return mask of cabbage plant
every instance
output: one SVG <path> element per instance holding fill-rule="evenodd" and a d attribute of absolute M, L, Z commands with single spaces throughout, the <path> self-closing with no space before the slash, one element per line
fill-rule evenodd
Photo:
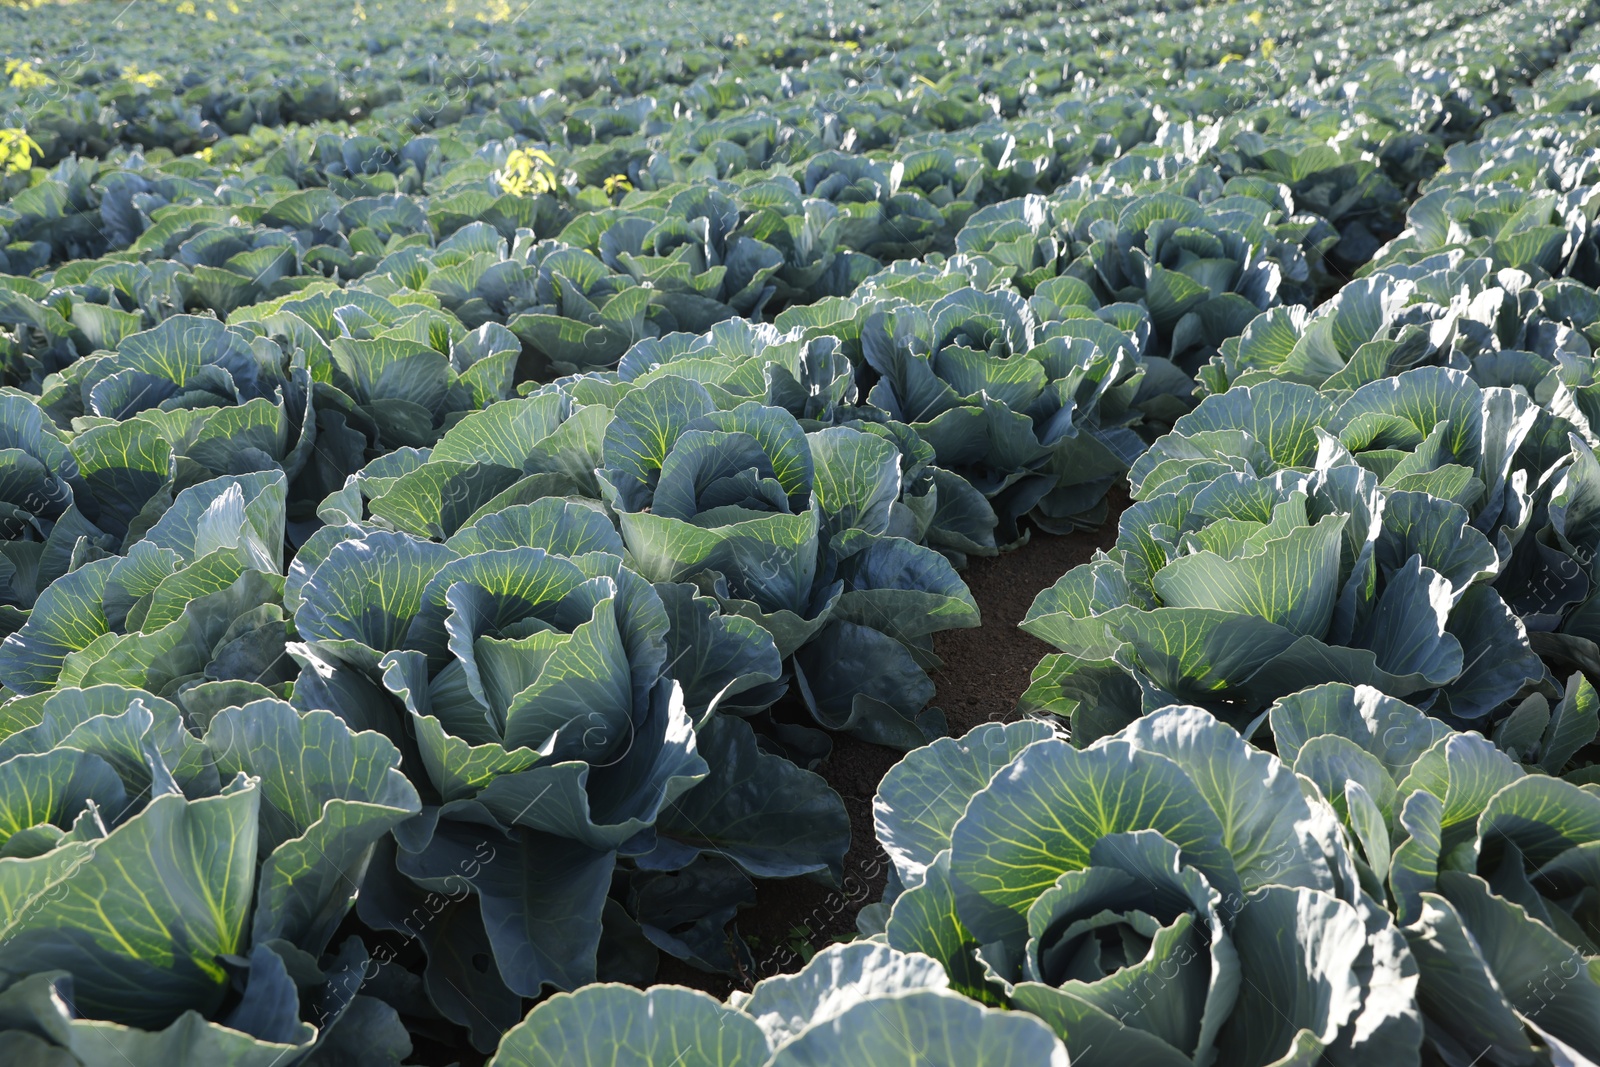
<path fill-rule="evenodd" d="M 1481 722 L 1509 711 L 1508 702 L 1544 677 L 1523 625 L 1492 585 L 1530 512 L 1525 479 L 1510 477 L 1521 437 L 1533 423 L 1531 402 L 1508 390 L 1481 390 L 1460 372 L 1421 368 L 1363 387 L 1337 408 L 1325 395 L 1292 383 L 1262 383 L 1209 398 L 1142 457 L 1131 473 L 1138 501 L 1122 515 L 1116 548 L 1071 571 L 1037 598 L 1022 626 L 1065 651 L 1040 663 L 1025 703 L 1072 715 L 1079 736 L 1100 737 L 1141 713 L 1176 700 L 1193 701 L 1243 728 L 1280 696 L 1323 680 L 1373 685 L 1394 696 L 1432 702 L 1457 722 Z"/>
<path fill-rule="evenodd" d="M 107 682 L 131 685 L 171 698 L 184 689 L 210 682 L 244 681 L 263 688 L 287 681 L 294 671 L 284 652 L 287 620 L 282 606 L 287 480 L 280 470 L 208 480 L 183 491 L 122 555 L 100 554 L 86 559 L 43 592 L 26 622 L 0 645 L 0 682 L 19 695 L 39 694 L 60 685 L 85 685 Z"/>
<path fill-rule="evenodd" d="M 888 438 L 845 425 L 806 432 L 790 412 L 752 400 L 726 410 L 717 407 L 706 387 L 692 379 L 669 374 L 649 380 L 621 398 L 605 431 L 605 467 L 599 474 L 603 496 L 616 513 L 631 565 L 653 582 L 693 582 L 728 614 L 751 618 L 768 631 L 793 675 L 795 687 L 818 725 L 907 749 L 938 733 L 940 722 L 922 711 L 934 689 L 924 671 L 937 663 L 930 644 L 933 632 L 978 624 L 973 598 L 943 555 L 890 533 L 902 489 L 902 454 Z"/>
<path fill-rule="evenodd" d="M 931 445 L 940 465 L 960 474 L 989 499 L 1001 522 L 1000 536 L 1007 544 L 1018 542 L 1023 515 L 1055 533 L 1093 524 L 1105 515 L 1105 493 L 1145 447 L 1134 429 L 1147 413 L 1187 392 L 1176 369 L 1164 360 L 1141 360 L 1139 338 L 1149 330 L 1144 312 L 1128 304 L 1102 308 L 1086 286 L 1072 278 L 1045 281 L 1029 302 L 1008 291 L 954 290 L 924 307 L 896 297 L 867 301 L 860 342 L 864 361 L 876 377 L 868 400 L 912 428 Z"/>
<path fill-rule="evenodd" d="M 370 956 L 358 937 L 333 944 L 381 839 L 421 809 L 416 791 L 398 769 L 399 753 L 381 734 L 352 730 L 330 712 L 301 713 L 270 697 L 222 709 L 203 723 L 149 692 L 104 683 L 11 700 L 1 710 L 0 802 L 6 828 L 0 867 L 6 905 L 0 911 L 0 1000 L 4 1007 L 0 1045 L 14 1058 L 93 1064 L 177 1058 L 254 1065 L 303 1062 L 308 1056 L 361 1054 L 370 1062 L 399 1064 L 412 1049 L 394 1008 L 358 991 Z"/>
<path fill-rule="evenodd" d="M 1423 1030 L 1415 999 L 1418 968 L 1391 916 L 1362 886 L 1332 809 L 1276 757 L 1254 748 L 1204 709 L 1171 705 L 1081 749 L 1056 737 L 1041 723 L 988 724 L 960 739 L 943 739 L 909 756 L 884 778 L 874 808 L 878 837 L 893 861 L 898 893 L 876 916 L 889 947 L 926 953 L 946 964 L 954 989 L 1032 1013 L 1049 1023 L 1074 1057 L 1094 1054 L 1152 1064 L 1324 1062 L 1418 1063 Z"/>
<path fill-rule="evenodd" d="M 1442 1062 L 1547 1063 L 1580 1062 L 1600 1054 L 1595 1008 L 1600 1005 L 1600 982 L 1582 961 L 1593 953 L 1596 929 L 1592 903 L 1600 886 L 1594 863 L 1600 805 L 1592 791 L 1555 775 L 1595 738 L 1597 698 L 1589 681 L 1576 674 L 1557 703 L 1531 698 L 1489 738 L 1454 731 L 1411 706 L 1368 687 L 1330 684 L 1285 696 L 1270 711 L 1282 758 L 1323 794 L 1340 814 L 1364 885 L 1393 911 L 1417 963 L 1417 996 L 1430 1044 Z"/>
<path fill-rule="evenodd" d="M 849 833 L 842 803 L 819 777 L 759 748 L 749 726 L 717 708 L 778 677 L 780 660 L 765 629 L 744 620 L 723 618 L 688 585 L 653 587 L 623 562 L 623 542 L 598 506 L 552 498 L 495 511 L 439 543 L 355 523 L 326 527 L 299 552 L 286 589 L 300 641 L 290 649 L 302 665 L 295 701 L 371 722 L 404 746 L 431 806 L 397 833 L 387 869 L 374 872 L 361 914 L 370 925 L 424 938 L 430 979 L 445 1010 L 469 1025 L 484 1048 L 519 1015 L 519 996 L 537 996 L 544 986 L 573 989 L 611 972 L 620 928 L 641 951 L 704 952 L 673 938 L 634 894 L 632 919 L 612 892 L 615 879 L 658 880 L 667 875 L 709 879 L 710 895 L 737 893 L 750 877 L 838 876 Z M 411 916 L 430 894 L 450 894 L 441 916 L 413 931 Z M 455 939 L 479 945 L 494 968 L 466 968 Z"/>

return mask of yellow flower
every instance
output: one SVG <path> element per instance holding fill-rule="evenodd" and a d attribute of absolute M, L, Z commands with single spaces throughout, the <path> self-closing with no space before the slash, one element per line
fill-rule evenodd
<path fill-rule="evenodd" d="M 0 129 L 0 171 L 8 175 L 31 170 L 33 157 L 43 155 L 42 149 L 23 129 L 17 128 Z"/>
<path fill-rule="evenodd" d="M 40 71 L 32 65 L 33 61 L 18 59 L 7 59 L 5 66 L 5 73 L 9 78 L 11 87 L 25 90 L 45 87 L 54 84 L 54 79 Z"/>
<path fill-rule="evenodd" d="M 175 9 L 178 14 L 196 14 L 196 8 L 192 0 L 182 0 Z"/>
<path fill-rule="evenodd" d="M 1252 25 L 1257 27 L 1261 26 L 1264 20 L 1263 13 L 1259 10 L 1251 12 L 1246 18 L 1246 21 Z"/>
<path fill-rule="evenodd" d="M 506 193 L 516 196 L 530 196 L 542 193 L 555 193 L 559 188 L 555 173 L 555 161 L 546 152 L 536 149 L 515 149 L 508 155 L 504 168 L 494 175 L 496 181 Z"/>
<path fill-rule="evenodd" d="M 150 88 L 160 87 L 164 83 L 165 79 L 163 75 L 157 72 L 139 72 L 137 65 L 131 64 L 123 68 L 121 74 L 122 78 L 140 86 Z"/>

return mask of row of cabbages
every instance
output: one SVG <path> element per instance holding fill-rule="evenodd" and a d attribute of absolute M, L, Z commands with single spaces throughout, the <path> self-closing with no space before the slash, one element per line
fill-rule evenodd
<path fill-rule="evenodd" d="M 653 425 L 615 416 L 606 485 L 637 496 L 643 467 L 661 476 L 651 506 L 632 513 L 645 531 L 636 557 L 598 501 L 552 495 L 497 506 L 442 541 L 354 522 L 325 525 L 284 569 L 286 477 L 279 470 L 210 480 L 185 490 L 123 555 L 76 545 L 77 565 L 47 588 L 24 625 L 0 647 L 0 673 L 16 696 L 0 707 L 3 917 L 0 966 L 9 977 L 6 1041 L 23 1050 L 45 1039 L 97 1064 L 109 1048 L 149 1064 L 163 1051 L 205 1062 L 273 1063 L 310 1054 L 330 1062 L 396 1062 L 411 1049 L 407 1029 L 458 1019 L 487 1050 L 522 1016 L 523 998 L 604 978 L 648 981 L 660 949 L 712 968 L 729 966 L 726 923 L 758 877 L 839 876 L 850 830 L 841 802 L 820 777 L 765 749 L 742 717 L 770 705 L 779 677 L 791 675 L 823 723 L 906 746 L 924 739 L 923 724 L 895 714 L 925 686 L 926 627 L 975 622 L 971 599 L 942 556 L 888 533 L 900 458 L 883 436 L 839 425 L 807 436 L 785 411 L 752 403 L 702 412 L 669 457 L 650 456 Z M 501 430 L 533 427 L 548 393 L 494 408 Z M 765 536 L 783 544 L 761 602 L 731 600 L 759 578 Z M 717 444 L 767 473 L 717 471 Z M 639 408 L 694 383 L 667 377 L 665 391 L 635 390 Z M 678 583 L 676 549 L 703 554 Z M 622 560 L 666 573 L 654 587 Z M 902 661 L 906 679 L 862 669 Z M 390 479 L 390 501 L 408 491 L 402 474 Z M 715 513 L 734 530 L 688 521 Z M 396 945 L 422 959 L 394 966 Z M 368 939 L 351 936 L 354 904 Z M 800 748 L 817 731 L 794 726 Z"/>
<path fill-rule="evenodd" d="M 1262 314 L 1200 370 L 1201 402 L 1134 464 L 1117 544 L 1040 594 L 1022 627 L 1064 650 L 1041 661 L 1022 706 L 1068 718 L 1070 745 L 1023 723 L 933 745 L 891 771 L 879 794 L 878 829 L 900 875 L 891 910 L 863 920 L 894 947 L 942 957 L 974 996 L 999 996 L 1054 1023 L 1070 1051 L 1125 1049 L 1159 1062 L 1317 1062 L 1577 1064 L 1600 1056 L 1600 983 L 1588 962 L 1597 954 L 1600 828 L 1594 614 L 1600 473 L 1591 413 L 1596 311 L 1590 147 L 1584 126 L 1587 38 L 1570 64 L 1546 76 L 1478 141 L 1456 147 L 1371 271 L 1312 313 L 1288 307 Z M 1246 863 L 1217 875 L 1194 802 L 1166 779 L 1176 762 L 1205 801 L 1225 847 Z M 1159 866 L 1211 890 L 1210 906 L 1179 907 L 1149 874 L 1157 846 L 1171 850 Z M 973 783 L 940 820 L 912 799 L 932 781 Z M 1184 951 L 1185 922 L 1210 923 L 1203 951 Z"/>
<path fill-rule="evenodd" d="M 575 218 L 552 240 L 537 240 L 537 216 L 567 217 L 551 197 L 493 199 L 492 225 L 449 207 L 450 196 L 424 203 L 402 195 L 342 198 L 318 187 L 251 204 L 247 189 L 217 205 L 185 204 L 205 187 L 190 177 L 160 195 L 129 178 L 93 227 L 139 234 L 129 257 L 74 262 L 40 279 L 9 278 L 3 290 L 8 375 L 39 396 L 60 428 L 93 431 L 115 458 L 159 454 L 163 439 L 186 469 L 185 480 L 278 462 L 294 475 L 290 519 L 313 526 L 315 504 L 376 453 L 431 445 L 461 414 L 515 393 L 519 382 L 612 366 L 637 339 L 788 305 L 779 324 L 842 339 L 876 405 L 920 431 L 943 465 L 978 486 L 1000 515 L 1000 543 L 1014 543 L 1022 514 L 1053 529 L 1099 521 L 1103 491 L 1143 446 L 1127 428 L 1140 419 L 1159 429 L 1183 411 L 1188 384 L 1168 359 L 1192 367 L 1266 308 L 1315 300 L 1323 254 L 1380 225 L 1343 193 L 1329 200 L 1325 178 L 1360 191 L 1401 182 L 1353 162 L 1250 133 L 1246 154 L 1206 137 L 1177 146 L 1162 140 L 1045 199 L 1034 195 L 974 211 L 954 237 L 958 254 L 941 267 L 893 267 L 863 284 L 876 262 L 850 248 L 844 230 L 860 228 L 850 184 L 832 180 L 865 167 L 875 206 L 898 185 L 876 162 L 834 154 L 807 163 L 806 185 L 772 177 L 745 187 L 690 186 Z M 1446 106 L 1450 95 L 1425 94 L 1403 120 L 1364 113 L 1361 152 L 1423 139 L 1436 147 L 1466 122 Z M 215 310 L 246 331 L 275 340 L 293 359 L 241 343 L 201 323 L 162 324 L 187 310 Z M 72 163 L 23 197 L 60 206 L 88 188 L 89 170 Z M 415 142 L 397 156 L 431 172 L 447 155 L 437 142 Z M 316 265 L 331 255 L 361 279 L 350 289 L 320 279 Z M 183 409 L 138 427 L 110 427 L 157 406 Z M 1081 340 L 1095 341 L 1108 363 L 1085 371 Z M 1031 429 L 980 397 L 984 392 L 1034 421 Z M 143 370 L 113 376 L 110 351 Z M 64 217 L 40 216 L 48 231 L 76 226 Z M 211 409 L 245 403 L 250 415 Z"/>
<path fill-rule="evenodd" d="M 725 166 L 727 149 L 750 147 L 737 121 L 753 102 L 778 108 L 815 138 L 850 134 L 874 148 L 905 134 L 948 130 L 1053 102 L 1087 80 L 1154 81 L 1219 73 L 1224 55 L 1251 54 L 1270 38 L 1253 4 L 1228 12 L 1195 12 L 1139 1 L 1080 11 L 1016 10 L 998 24 L 989 11 L 848 2 L 822 13 L 794 3 L 775 3 L 759 18 L 740 18 L 702 1 L 659 12 L 646 27 L 620 27 L 606 14 L 571 2 L 553 5 L 546 23 L 406 8 L 407 19 L 375 0 L 368 25 L 352 24 L 348 12 L 292 2 L 275 13 L 246 8 L 206 22 L 162 6 L 148 14 L 149 37 L 132 41 L 111 19 L 69 17 L 52 26 L 21 14 L 8 17 L 12 53 L 33 69 L 0 90 L 0 107 L 31 112 L 51 162 L 73 152 L 104 157 L 124 144 L 186 152 L 208 143 L 227 151 L 266 128 L 364 123 L 422 129 L 482 122 L 557 145 L 585 146 L 654 134 L 688 116 L 696 121 L 673 138 L 688 164 Z M 1342 13 L 1312 12 L 1275 31 L 1286 41 L 1334 35 L 1350 26 L 1382 24 L 1403 6 L 1370 2 Z M 321 39 L 320 64 L 295 65 L 280 35 L 285 17 Z M 1427 5 L 1406 22 L 1426 33 L 1455 24 L 1455 14 L 1442 5 Z M 220 53 L 215 62 L 196 63 L 195 51 L 177 42 L 199 36 Z M 741 32 L 705 38 L 707 20 L 739 22 Z M 1331 39 L 1320 75 L 1337 64 L 1345 44 Z M 786 151 L 786 137 L 766 147 Z"/>
<path fill-rule="evenodd" d="M 134 86 L 63 56 L 41 68 L 78 72 L 115 100 L 107 107 L 71 95 L 66 83 L 15 93 L 18 111 L 53 163 L 74 155 L 44 183 L 39 172 L 5 178 L 13 202 L 2 212 L 13 270 L 126 250 L 164 207 L 270 205 L 288 193 L 323 186 L 345 200 L 428 194 L 431 220 L 442 236 L 467 221 L 486 220 L 510 236 L 519 224 L 553 237 L 576 215 L 610 207 L 628 190 L 657 191 L 688 183 L 730 180 L 763 188 L 761 205 L 791 216 L 781 178 L 804 185 L 804 196 L 839 204 L 849 248 L 887 258 L 945 247 L 975 207 L 1054 186 L 1153 138 L 1164 124 L 1208 120 L 1209 113 L 1282 90 L 1289 52 L 1216 67 L 1228 49 L 1254 50 L 1237 35 L 1257 33 L 1242 9 L 1153 34 L 1184 33 L 1183 84 L 1172 87 L 1168 60 L 1135 47 L 1150 63 L 1096 64 L 1094 77 L 1068 63 L 1003 107 L 992 80 L 1016 28 L 997 34 L 1002 54 L 990 54 L 987 33 L 973 34 L 969 71 L 922 45 L 898 51 L 882 42 L 866 53 L 839 52 L 797 68 L 754 74 L 732 57 L 682 91 L 671 81 L 630 87 L 551 75 L 520 88 L 500 82 L 522 60 L 474 49 L 467 57 L 441 57 L 422 85 L 410 85 L 405 70 L 386 74 L 361 50 L 343 90 L 359 97 L 362 82 L 397 77 L 425 118 L 351 106 L 353 122 L 317 122 L 280 131 L 259 125 L 213 144 L 202 156 L 106 152 L 104 142 L 126 137 L 150 149 L 164 141 L 150 132 L 180 110 L 162 87 Z M 350 278 L 368 269 L 390 235 L 351 229 L 308 248 L 308 270 Z M 1411 34 L 1447 27 L 1432 4 L 1419 11 L 1373 0 L 1364 12 Z M 1330 39 L 1320 60 L 1305 59 L 1305 77 L 1325 77 L 1347 49 Z M 1088 29 L 1102 44 L 1137 31 L 1130 22 Z M 1334 37 L 1346 22 L 1306 26 L 1300 43 Z M 62 110 L 79 113 L 57 137 L 51 126 Z M 169 112 L 130 124 L 122 112 Z M 196 111 L 184 137 L 195 140 L 204 121 Z M 1364 40 L 1347 47 L 1360 59 L 1374 47 Z M 530 171 L 506 165 L 518 148 Z M 446 108 L 428 106 L 440 95 L 453 97 Z M 758 236 L 773 223 L 763 218 L 751 227 Z M 292 78 L 272 88 L 292 94 Z"/>
<path fill-rule="evenodd" d="M 1371 107 L 1332 87 L 1214 128 L 1152 127 L 1089 178 L 1051 166 L 1036 189 L 998 183 L 967 206 L 940 185 L 859 155 L 824 152 L 795 175 L 659 189 L 641 173 L 620 206 L 457 189 L 503 162 L 416 140 L 400 153 L 422 184 L 386 192 L 355 180 L 383 145 L 342 137 L 302 168 L 287 150 L 232 186 L 191 159 L 144 188 L 136 167 L 105 172 L 96 216 L 84 214 L 97 176 L 73 161 L 11 203 L 66 205 L 50 225 L 124 227 L 130 251 L 5 283 L 4 544 L 0 551 L 0 1050 L 49 1062 L 394 1063 L 459 1026 L 503 1065 L 631 1051 L 661 1066 L 862 1062 L 1060 1063 L 1093 1047 L 1162 1062 L 1408 1061 L 1426 1041 L 1451 1063 L 1504 1047 L 1506 1064 L 1593 1042 L 1574 1022 L 1591 988 L 1569 960 L 1595 954 L 1584 763 L 1598 703 L 1584 680 L 1557 687 L 1525 639 L 1531 628 L 1580 658 L 1590 589 L 1588 369 L 1581 227 L 1562 229 L 1567 280 L 1476 247 L 1399 257 L 1309 314 L 1332 270 L 1398 226 L 1411 181 L 1564 46 L 1588 8 L 1526 4 L 1491 15 L 1517 48 L 1440 33 L 1424 59 L 1370 67 Z M 1050 530 L 1103 521 L 1107 491 L 1133 467 L 1123 544 L 1043 597 L 1028 626 L 1072 650 L 1042 667 L 1028 700 L 1071 723 L 1071 743 L 1031 721 L 948 741 L 932 698 L 933 634 L 979 621 L 954 564 L 1019 541 L 1024 517 Z M 851 835 L 842 801 L 812 769 L 839 733 L 914 752 L 883 784 L 877 825 L 896 872 L 867 932 L 889 944 L 842 947 L 725 1005 L 686 991 L 635 992 L 665 955 L 737 976 L 754 962 L 729 922 L 764 877 L 840 878 Z M 1530 993 L 1493 946 L 1535 943 L 1562 982 Z M 874 258 L 920 253 L 915 203 L 937 204 L 949 254 L 880 268 Z M 1307 145 L 1333 114 L 1364 139 L 1333 155 Z M 1395 25 L 1448 31 L 1455 15 L 1424 4 Z M 977 172 L 932 150 L 954 189 Z M 1278 756 L 1247 746 L 1267 717 Z M 1475 80 L 1439 82 L 1447 56 Z"/>
<path fill-rule="evenodd" d="M 1422 51 L 1471 19 L 1497 18 L 1495 4 L 1367 2 L 1289 14 L 1252 2 L 1220 10 L 1175 9 L 1143 1 L 1078 11 L 1016 10 L 999 23 L 988 12 L 891 4 L 842 3 L 823 15 L 789 3 L 713 43 L 701 33 L 705 22 L 728 14 L 697 3 L 661 13 L 644 33 L 621 40 L 606 16 L 574 3 L 559 4 L 547 23 L 492 23 L 411 10 L 350 35 L 347 12 L 292 2 L 275 12 L 246 8 L 208 23 L 163 6 L 147 14 L 153 32 L 134 41 L 109 18 L 68 17 L 51 27 L 20 13 L 7 16 L 10 86 L 0 86 L 0 115 L 28 128 L 51 164 L 73 154 L 108 159 L 129 148 L 184 154 L 206 147 L 225 161 L 272 151 L 287 131 L 384 133 L 460 129 L 474 142 L 515 136 L 538 141 L 598 183 L 618 171 L 643 188 L 657 181 L 720 176 L 776 160 L 795 163 L 832 148 L 861 152 L 1003 122 L 1023 135 L 1022 171 L 1051 168 L 1090 152 L 1102 159 L 1149 137 L 1152 102 L 1168 115 L 1199 118 L 1308 80 L 1324 81 L 1373 54 L 1375 43 L 1403 35 Z M 286 17 L 323 38 L 318 64 L 294 65 L 278 34 Z M 335 166 L 328 177 L 384 192 L 384 168 Z M 195 49 L 176 44 L 199 36 L 220 53 L 196 65 Z M 1068 144 L 1053 146 L 1049 135 L 1092 113 Z"/>
<path fill-rule="evenodd" d="M 418 137 L 411 128 L 368 119 L 355 129 L 314 127 L 245 150 L 162 161 L 67 159 L 53 169 L 16 176 L 0 218 L 9 268 L 19 273 L 76 257 L 59 281 L 77 287 L 100 266 L 131 259 L 155 267 L 159 299 L 146 315 L 205 308 L 220 313 L 330 277 L 348 281 L 380 268 L 433 278 L 430 288 L 471 326 L 533 310 L 565 321 L 565 335 L 524 336 L 553 362 L 575 362 L 565 343 L 607 326 L 605 352 L 589 341 L 581 367 L 612 363 L 630 340 L 652 332 L 704 329 L 711 321 L 846 293 L 880 261 L 956 249 L 961 228 L 974 210 L 1027 193 L 1047 194 L 1083 175 L 1144 182 L 1201 159 L 1224 173 L 1283 183 L 1334 230 L 1303 220 L 1275 240 L 1306 243 L 1307 265 L 1284 264 L 1291 285 L 1333 285 L 1320 260 L 1328 247 L 1337 270 L 1362 261 L 1396 223 L 1410 186 L 1436 162 L 1443 148 L 1505 105 L 1505 86 L 1525 80 L 1558 51 L 1584 9 L 1538 2 L 1502 9 L 1488 3 L 1443 19 L 1433 5 L 1376 13 L 1377 22 L 1424 41 L 1406 62 L 1370 59 L 1382 38 L 1343 40 L 1344 19 L 1308 24 L 1289 46 L 1211 70 L 1217 55 L 1185 37 L 1200 75 L 1174 87 L 1137 70 L 1106 72 L 1054 104 L 1028 97 L 1042 118 L 999 119 L 984 107 L 937 132 L 918 125 L 880 143 L 865 131 L 899 126 L 853 105 L 883 94 L 913 112 L 924 105 L 922 83 L 894 89 L 882 63 L 855 71 L 850 86 L 804 90 L 834 108 L 841 126 L 831 138 L 806 131 L 811 104 L 775 90 L 716 112 L 726 129 L 704 145 L 703 114 L 646 99 L 583 109 L 600 128 L 594 146 L 570 145 L 543 126 L 484 121 Z M 538 295 L 477 240 L 435 256 L 430 246 L 475 221 L 513 241 L 519 227 L 589 252 L 602 261 L 563 278 L 582 300 Z M 1476 14 L 1515 47 L 1462 40 L 1453 28 Z M 713 167 L 674 164 L 685 129 L 695 148 L 730 157 Z M 526 103 L 561 131 L 566 102 L 542 97 Z M 1367 91 L 1351 101 L 1333 74 L 1357 64 Z M 1107 278 L 1112 289 L 1145 284 L 1135 263 Z M 107 300 L 103 281 L 87 300 L 131 312 L 145 301 Z M 1212 263 L 1201 282 L 1222 293 L 1232 289 Z M 1173 279 L 1175 301 L 1193 300 L 1194 284 Z M 662 292 L 631 295 L 605 313 L 614 293 L 642 287 Z M 542 152 L 534 174 L 509 165 Z M 1029 251 L 1015 269 L 1037 273 Z M 1303 80 L 1312 92 L 1279 97 Z M 1227 21 L 1253 25 L 1230 8 Z"/>
<path fill-rule="evenodd" d="M 883 779 L 875 807 L 878 838 L 893 862 L 889 894 L 859 919 L 868 943 L 827 949 L 795 977 L 769 980 L 723 1007 L 700 994 L 661 986 L 646 994 L 602 984 L 542 1003 L 502 1044 L 496 1064 L 537 1063 L 537 1053 L 607 1057 L 625 1043 L 648 1065 L 877 1062 L 1002 1064 L 1093 1061 L 1096 1054 L 1156 1065 L 1583 1063 L 1600 1050 L 1600 993 L 1587 962 L 1595 952 L 1600 799 L 1594 788 L 1557 776 L 1597 733 L 1600 697 L 1577 675 L 1559 702 L 1523 712 L 1517 738 L 1462 733 L 1373 687 L 1331 682 L 1282 697 L 1269 710 L 1277 756 L 1257 748 L 1204 708 L 1169 705 L 1083 747 L 1060 737 L 1045 722 L 994 723 L 912 752 Z M 1029 1014 L 1047 1023 L 1061 1044 L 1021 1022 Z"/>
<path fill-rule="evenodd" d="M 1027 704 L 1068 714 L 1079 703 L 1097 724 L 1077 726 L 1085 740 L 1174 698 L 1205 705 L 1242 728 L 1279 696 L 1317 678 L 1375 685 L 1394 696 L 1419 699 L 1463 727 L 1497 723 L 1533 685 L 1551 685 L 1533 647 L 1576 665 L 1595 661 L 1586 627 L 1596 552 L 1587 516 L 1597 467 L 1590 398 L 1600 299 L 1583 279 L 1593 271 L 1592 215 L 1600 205 L 1583 179 L 1595 153 L 1584 138 L 1530 148 L 1528 132 L 1548 141 L 1584 102 L 1552 88 L 1583 77 L 1588 50 L 1581 50 L 1488 131 L 1491 140 L 1461 145 L 1410 211 L 1410 227 L 1379 255 L 1374 269 L 1313 311 L 1291 306 L 1268 310 L 1223 344 L 1198 376 L 1202 401 L 1134 463 L 1128 479 L 1135 502 L 1121 518 L 1117 548 L 1069 574 L 1037 601 L 1023 627 L 1069 651 L 1040 665 Z"/>

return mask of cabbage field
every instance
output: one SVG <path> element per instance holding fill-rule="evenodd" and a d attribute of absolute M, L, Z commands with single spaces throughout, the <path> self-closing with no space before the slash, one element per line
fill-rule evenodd
<path fill-rule="evenodd" d="M 0 1065 L 24 1067 L 1067 1067 L 1595 1067 L 1600 1056 L 1600 0 L 1090 0 L 645 0 L 629 7 L 564 0 L 88 0 L 0 7 Z M 995 618 L 1001 569 L 1027 614 Z"/>

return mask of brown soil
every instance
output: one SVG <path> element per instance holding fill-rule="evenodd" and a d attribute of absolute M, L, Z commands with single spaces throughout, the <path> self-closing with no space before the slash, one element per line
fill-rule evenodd
<path fill-rule="evenodd" d="M 1030 541 L 1018 550 L 993 558 L 974 560 L 963 576 L 980 608 L 982 627 L 936 634 L 933 645 L 944 666 L 932 676 L 937 688 L 933 703 L 947 714 L 949 734 L 957 737 L 983 722 L 1009 720 L 1039 658 L 1054 649 L 1016 629 L 1038 592 L 1115 540 L 1117 517 L 1128 502 L 1124 487 L 1115 488 L 1111 496 L 1111 515 L 1096 531 L 1058 537 L 1034 531 Z M 854 935 L 857 911 L 882 897 L 889 860 L 876 843 L 871 806 L 880 780 L 902 753 L 841 736 L 819 771 L 843 798 L 852 826 L 852 845 L 846 857 L 844 887 L 833 887 L 801 879 L 758 883 L 756 906 L 741 913 L 737 925 L 752 947 L 756 969 L 741 982 L 703 973 L 665 955 L 656 982 L 688 985 L 721 998 L 768 975 L 799 970 L 807 952 Z"/>
<path fill-rule="evenodd" d="M 1096 549 L 1108 549 L 1115 542 L 1118 518 L 1128 502 L 1125 487 L 1117 486 L 1110 495 L 1111 514 L 1097 530 L 1065 536 L 1049 536 L 1036 531 L 1021 549 L 998 557 L 974 561 L 963 576 L 981 609 L 981 628 L 946 632 L 935 637 L 935 648 L 945 665 L 933 676 L 938 689 L 933 703 L 946 713 L 950 736 L 960 736 L 983 722 L 1008 720 L 1030 680 L 1031 672 L 1044 655 L 1057 650 L 1017 629 L 1038 593 L 1051 585 L 1070 569 L 1089 560 Z"/>

